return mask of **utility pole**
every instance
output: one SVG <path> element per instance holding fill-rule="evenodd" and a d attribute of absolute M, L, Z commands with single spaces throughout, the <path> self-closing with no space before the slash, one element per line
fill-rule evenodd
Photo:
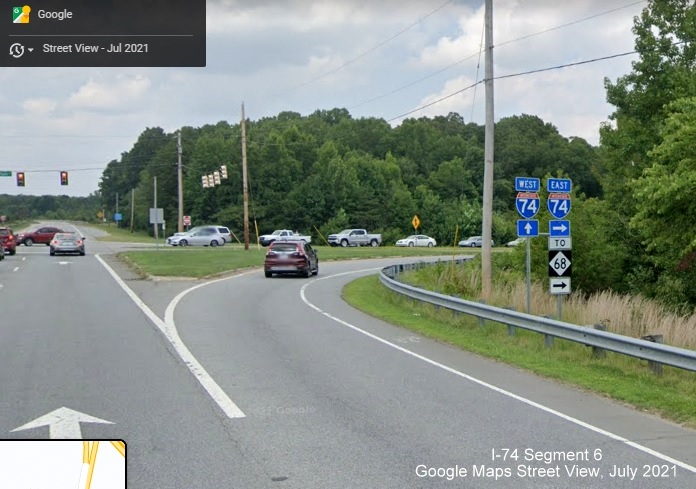
<path fill-rule="evenodd" d="M 157 209 L 157 177 L 153 175 L 154 197 L 153 201 L 154 199 L 153 207 L 155 210 L 155 215 L 156 217 Z M 156 243 L 157 244 L 158 242 L 158 235 L 157 220 L 155 217 L 154 222 L 154 235 Z"/>
<path fill-rule="evenodd" d="M 116 196 L 116 203 L 115 214 L 118 214 L 119 212 L 119 195 L 117 191 Z M 120 223 L 117 219 L 117 227 L 120 227 Z"/>
<path fill-rule="evenodd" d="M 248 201 L 247 169 L 246 135 L 245 126 L 245 120 L 244 103 L 242 103 L 241 110 L 241 122 L 242 144 L 243 190 L 244 214 L 244 249 L 249 251 L 249 224 Z"/>
<path fill-rule="evenodd" d="M 178 157 L 177 168 L 178 190 L 178 217 L 177 228 L 178 232 L 183 232 L 183 187 L 182 164 L 182 156 L 181 133 L 179 129 L 177 139 L 177 153 Z"/>
<path fill-rule="evenodd" d="M 492 208 L 494 165 L 494 97 L 493 74 L 493 23 L 492 0 L 485 0 L 485 99 L 486 103 L 485 118 L 484 173 L 482 229 L 482 295 L 483 299 L 489 299 L 492 288 L 492 259 L 491 252 L 492 224 Z"/>
<path fill-rule="evenodd" d="M 130 228 L 130 232 L 133 233 L 134 231 L 134 208 L 135 204 L 134 193 L 134 187 L 131 192 L 131 207 Z"/>

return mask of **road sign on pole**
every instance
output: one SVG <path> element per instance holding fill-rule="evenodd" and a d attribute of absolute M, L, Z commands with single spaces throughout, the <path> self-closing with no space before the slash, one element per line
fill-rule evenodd
<path fill-rule="evenodd" d="M 526 219 L 531 219 L 539 212 L 539 197 L 538 193 L 530 192 L 518 192 L 516 200 L 516 207 L 519 214 Z"/>
<path fill-rule="evenodd" d="M 184 215 L 182 219 L 184 227 L 185 226 L 190 226 L 191 224 L 191 216 L 189 215 Z"/>
<path fill-rule="evenodd" d="M 572 250 L 553 250 L 548 252 L 549 264 L 548 271 L 549 277 L 571 277 L 571 266 Z"/>
<path fill-rule="evenodd" d="M 554 237 L 570 237 L 570 221 L 566 220 L 549 220 L 549 236 Z"/>
<path fill-rule="evenodd" d="M 550 293 L 554 295 L 571 294 L 571 277 L 561 277 L 559 278 L 550 278 Z"/>
<path fill-rule="evenodd" d="M 562 219 L 569 213 L 571 208 L 571 204 L 570 195 L 566 193 L 552 193 L 548 195 L 547 203 L 548 209 L 555 219 Z"/>
<path fill-rule="evenodd" d="M 537 237 L 539 234 L 539 220 L 529 220 L 521 219 L 517 221 L 517 233 L 518 237 Z"/>
<path fill-rule="evenodd" d="M 553 237 L 549 236 L 548 241 L 548 250 L 572 250 L 572 239 L 569 237 Z"/>
<path fill-rule="evenodd" d="M 550 193 L 571 193 L 572 183 L 571 179 L 558 178 L 548 178 L 547 181 L 547 191 Z"/>
<path fill-rule="evenodd" d="M 540 182 L 539 178 L 521 177 L 515 177 L 515 190 L 519 192 L 538 192 L 540 189 Z"/>
<path fill-rule="evenodd" d="M 150 208 L 149 211 L 149 218 L 150 224 L 160 224 L 164 222 L 163 215 L 163 209 L 161 208 Z"/>
<path fill-rule="evenodd" d="M 412 224 L 416 232 L 420 225 L 420 220 L 418 216 L 419 215 L 414 215 L 413 219 L 412 220 Z"/>
<path fill-rule="evenodd" d="M 11 177 L 12 175 L 12 171 L 0 171 L 0 177 Z"/>

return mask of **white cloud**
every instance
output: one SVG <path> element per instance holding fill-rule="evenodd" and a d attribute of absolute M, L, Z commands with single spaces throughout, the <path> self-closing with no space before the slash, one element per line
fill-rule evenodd
<path fill-rule="evenodd" d="M 31 114 L 40 115 L 45 115 L 50 113 L 54 111 L 57 105 L 56 101 L 46 98 L 34 98 L 32 99 L 28 99 L 23 102 L 22 107 L 25 111 Z"/>
<path fill-rule="evenodd" d="M 119 75 L 112 79 L 98 80 L 91 79 L 77 89 L 77 91 L 70 95 L 66 103 L 66 107 L 73 109 L 102 110 L 114 109 L 119 110 L 126 108 L 135 108 L 143 102 L 152 82 L 148 78 L 139 75 L 133 76 Z"/>

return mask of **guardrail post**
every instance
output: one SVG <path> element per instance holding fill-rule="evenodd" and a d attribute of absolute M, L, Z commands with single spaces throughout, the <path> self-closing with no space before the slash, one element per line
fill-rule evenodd
<path fill-rule="evenodd" d="M 548 334 L 544 334 L 544 341 L 545 347 L 550 348 L 554 347 L 554 338 L 552 335 Z M 547 319 L 552 319 L 552 316 L 548 315 L 545 315 L 541 317 L 543 317 Z"/>
<path fill-rule="evenodd" d="M 516 330 L 515 326 L 508 324 L 507 327 L 508 334 L 509 336 L 513 336 L 516 334 Z M 504 308 L 512 311 L 514 311 L 516 310 L 514 306 L 509 306 L 507 307 Z"/>
<path fill-rule="evenodd" d="M 479 327 L 484 327 L 485 325 L 485 318 L 479 317 Z M 485 299 L 479 299 L 478 302 L 485 305 L 486 303 Z"/>
<path fill-rule="evenodd" d="M 650 369 L 654 374 L 658 375 L 662 375 L 663 371 L 663 364 L 654 361 L 648 360 L 648 365 Z M 647 335 L 640 338 L 643 340 L 663 344 L 663 335 L 659 334 L 654 335 Z"/>
<path fill-rule="evenodd" d="M 593 357 L 597 359 L 604 358 L 606 357 L 606 350 L 602 348 L 593 346 L 592 349 L 592 353 Z M 606 326 L 602 324 L 594 324 L 593 327 L 596 330 L 602 331 L 606 331 Z"/>

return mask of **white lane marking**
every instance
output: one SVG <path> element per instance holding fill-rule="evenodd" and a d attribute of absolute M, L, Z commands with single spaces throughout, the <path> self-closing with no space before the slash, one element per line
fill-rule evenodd
<path fill-rule="evenodd" d="M 51 412 L 10 431 L 15 432 L 45 426 L 49 426 L 49 439 L 82 439 L 80 423 L 92 423 L 113 424 L 115 423 L 88 415 L 65 407 L 62 407 Z"/>
<path fill-rule="evenodd" d="M 451 373 L 511 398 L 546 412 L 594 432 L 625 444 L 650 455 L 676 465 L 688 471 L 696 473 L 696 467 L 673 458 L 620 436 L 531 400 L 513 393 L 435 361 L 375 335 L 324 311 L 309 301 L 306 296 L 305 291 L 308 286 L 319 281 L 339 277 L 345 275 L 377 270 L 382 268 L 371 268 L 354 271 L 340 273 L 319 278 L 302 286 L 300 293 L 303 302 L 316 311 L 330 319 L 397 350 Z"/>
<path fill-rule="evenodd" d="M 160 319 L 115 272 L 97 253 L 95 256 L 111 275 L 117 283 L 143 312 L 158 328 L 170 342 L 184 363 L 203 387 L 229 418 L 240 418 L 246 416 L 214 380 L 197 360 L 180 338 L 173 321 L 173 309 L 172 304 L 176 305 L 180 299 L 188 292 L 206 284 L 201 284 L 179 294 L 168 306 L 165 314 L 166 318 L 172 316 L 169 321 Z"/>
<path fill-rule="evenodd" d="M 19 269 L 18 265 L 17 268 L 16 266 L 13 270 L 13 272 L 17 272 Z"/>

